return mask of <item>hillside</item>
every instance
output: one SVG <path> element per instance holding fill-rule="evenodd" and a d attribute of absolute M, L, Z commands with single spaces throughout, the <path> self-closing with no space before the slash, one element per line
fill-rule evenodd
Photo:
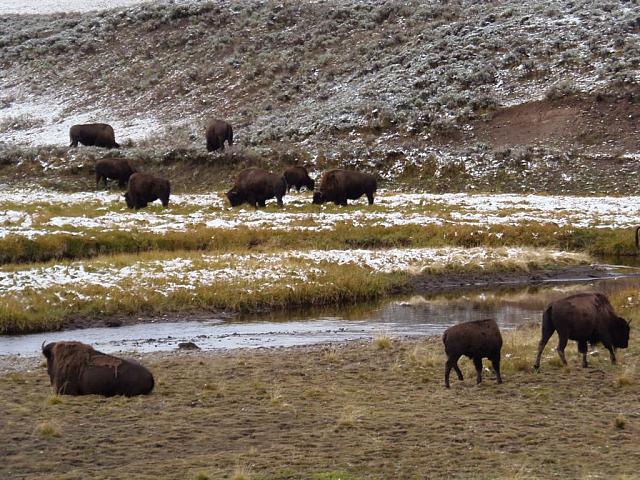
<path fill-rule="evenodd" d="M 177 159 L 204 157 L 203 124 L 208 117 L 226 118 L 234 124 L 238 147 L 231 161 L 303 162 L 319 170 L 330 165 L 349 165 L 377 172 L 385 179 L 423 186 L 437 190 L 530 190 L 621 193 L 638 192 L 633 182 L 619 178 L 619 172 L 637 173 L 640 148 L 637 121 L 639 114 L 640 12 L 636 2 L 447 2 L 415 2 L 334 0 L 326 2 L 154 2 L 97 12 L 38 15 L 4 15 L 0 20 L 0 132 L 5 143 L 0 163 L 11 164 L 7 150 L 13 146 L 67 145 L 69 124 L 87 121 L 107 121 L 115 126 L 118 139 L 147 152 L 141 157 L 159 157 L 178 148 Z"/>

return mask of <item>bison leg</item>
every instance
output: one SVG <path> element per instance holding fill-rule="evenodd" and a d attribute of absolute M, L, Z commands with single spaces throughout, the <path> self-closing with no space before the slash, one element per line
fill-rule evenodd
<path fill-rule="evenodd" d="M 482 357 L 475 357 L 474 356 L 473 361 L 477 374 L 477 384 L 480 384 L 482 380 Z"/>
<path fill-rule="evenodd" d="M 547 309 L 543 315 L 542 329 L 541 338 L 539 342 L 536 360 L 534 365 L 534 369 L 538 370 L 540 366 L 541 356 L 544 349 L 550 338 L 554 334 L 555 329 L 551 320 L 551 316 L 550 309 Z"/>
<path fill-rule="evenodd" d="M 566 335 L 559 332 L 558 331 L 559 339 L 558 345 L 556 349 L 559 356 L 562 362 L 566 367 L 567 363 L 564 351 L 568 342 L 568 339 Z"/>
<path fill-rule="evenodd" d="M 578 346 L 578 352 L 582 354 L 582 364 L 583 368 L 587 368 L 588 367 L 587 358 L 587 342 L 585 341 L 579 341 L 577 342 Z"/>
<path fill-rule="evenodd" d="M 281 207 L 283 206 L 283 198 L 281 195 L 280 197 L 276 197 L 277 201 L 277 205 Z"/>
<path fill-rule="evenodd" d="M 369 205 L 373 205 L 374 201 L 374 196 L 372 192 L 367 192 L 366 194 L 368 201 Z"/>
<path fill-rule="evenodd" d="M 169 204 L 169 200 L 168 198 L 165 198 L 161 199 L 162 206 L 165 208 L 167 208 Z"/>
<path fill-rule="evenodd" d="M 449 378 L 452 367 L 456 372 L 460 380 L 464 380 L 462 374 L 457 364 L 459 357 L 453 356 L 448 356 L 445 366 L 445 387 L 450 389 Z"/>
<path fill-rule="evenodd" d="M 500 384 L 502 383 L 502 380 L 500 372 L 500 354 L 498 353 L 491 358 L 492 366 L 496 374 L 497 379 L 497 383 Z"/>
<path fill-rule="evenodd" d="M 100 182 L 102 178 L 101 174 L 97 173 L 96 174 L 96 189 L 100 188 L 99 187 Z M 105 178 L 105 182 L 106 184 L 106 180 Z"/>
<path fill-rule="evenodd" d="M 616 366 L 616 361 L 615 352 L 612 344 L 608 341 L 607 340 L 603 340 L 603 344 L 610 354 L 610 359 L 612 364 Z"/>

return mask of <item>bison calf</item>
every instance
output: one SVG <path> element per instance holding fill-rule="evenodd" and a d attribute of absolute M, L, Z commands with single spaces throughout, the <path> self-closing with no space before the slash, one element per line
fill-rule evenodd
<path fill-rule="evenodd" d="M 149 203 L 159 199 L 162 203 L 163 207 L 167 207 L 169 203 L 170 189 L 170 182 L 166 179 L 142 173 L 134 173 L 129 179 L 128 189 L 124 196 L 128 207 L 136 209 L 145 208 Z"/>
<path fill-rule="evenodd" d="M 375 177 L 369 174 L 355 171 L 339 169 L 332 169 L 323 173 L 318 190 L 314 192 L 313 199 L 313 204 L 322 204 L 326 202 L 333 202 L 337 205 L 347 205 L 347 199 L 355 200 L 366 194 L 370 206 L 374 201 L 374 194 L 377 188 L 377 183 Z"/>
<path fill-rule="evenodd" d="M 47 369 L 51 384 L 57 394 L 76 395 L 89 395 L 93 394 L 107 396 L 122 395 L 126 396 L 145 395 L 150 393 L 154 387 L 154 378 L 150 371 L 136 361 L 123 359 L 94 350 L 91 346 L 78 342 L 54 342 L 42 347 L 42 352 L 47 360 Z"/>
<path fill-rule="evenodd" d="M 500 371 L 500 359 L 502 343 L 501 333 L 496 322 L 492 319 L 485 319 L 458 324 L 448 328 L 442 336 L 447 358 L 445 368 L 445 387 L 449 388 L 449 377 L 452 367 L 457 374 L 459 380 L 463 380 L 463 375 L 457 364 L 460 357 L 464 355 L 472 359 L 477 373 L 477 384 L 482 382 L 482 359 L 487 358 L 491 361 L 496 374 L 498 384 L 502 383 Z"/>
<path fill-rule="evenodd" d="M 211 152 L 220 149 L 224 150 L 224 144 L 225 140 L 228 141 L 229 146 L 233 146 L 233 130 L 230 124 L 222 120 L 210 120 L 206 128 L 206 137 L 207 151 Z"/>
<path fill-rule="evenodd" d="M 98 160 L 95 165 L 96 181 L 96 188 L 98 188 L 101 180 L 103 180 L 106 188 L 108 186 L 108 182 L 110 179 L 117 180 L 120 187 L 124 187 L 132 174 L 138 172 L 135 168 L 131 166 L 128 160 L 117 158 L 108 158 Z"/>
<path fill-rule="evenodd" d="M 113 128 L 110 125 L 102 123 L 95 123 L 91 124 L 78 124 L 71 127 L 69 132 L 71 142 L 70 147 L 77 147 L 79 143 L 86 146 L 93 146 L 109 148 L 120 148 L 119 144 L 115 142 L 115 137 Z"/>
<path fill-rule="evenodd" d="M 298 193 L 302 187 L 306 187 L 309 191 L 313 191 L 315 187 L 315 181 L 309 177 L 308 172 L 305 167 L 299 166 L 295 166 L 287 168 L 284 172 L 283 176 L 287 184 L 287 193 L 291 187 L 295 187 Z"/>
<path fill-rule="evenodd" d="M 288 187 L 284 178 L 259 168 L 248 168 L 239 173 L 233 188 L 226 193 L 232 207 L 247 203 L 257 208 L 258 206 L 265 207 L 267 199 L 276 197 L 278 205 L 283 205 L 282 199 Z"/>
<path fill-rule="evenodd" d="M 630 330 L 630 322 L 616 315 L 609 301 L 605 295 L 598 293 L 580 293 L 552 302 L 547 308 L 543 314 L 541 340 L 540 338 L 534 369 L 539 369 L 542 352 L 553 333 L 557 330 L 559 339 L 557 348 L 557 352 L 563 364 L 567 365 L 564 351 L 569 339 L 577 341 L 578 350 L 582 355 L 582 367 L 587 368 L 587 343 L 594 344 L 601 342 L 609 351 L 612 364 L 616 363 L 614 348 L 627 348 Z"/>

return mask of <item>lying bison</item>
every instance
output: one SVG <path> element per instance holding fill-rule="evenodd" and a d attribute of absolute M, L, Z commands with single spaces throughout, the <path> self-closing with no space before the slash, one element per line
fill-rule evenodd
<path fill-rule="evenodd" d="M 142 173 L 134 173 L 129 179 L 128 189 L 124 196 L 128 207 L 136 209 L 145 208 L 149 203 L 159 199 L 162 203 L 163 207 L 167 207 L 169 203 L 170 189 L 170 182 L 166 179 Z"/>
<path fill-rule="evenodd" d="M 258 206 L 265 207 L 267 199 L 276 198 L 278 205 L 282 206 L 283 202 L 282 199 L 285 194 L 287 189 L 287 185 L 284 178 L 256 167 L 243 170 L 239 173 L 233 188 L 226 193 L 232 207 L 247 203 L 257 208 Z"/>
<path fill-rule="evenodd" d="M 339 169 L 332 169 L 323 173 L 318 190 L 313 194 L 313 204 L 321 204 L 327 202 L 333 202 L 337 205 L 347 205 L 347 199 L 355 200 L 366 194 L 370 206 L 374 201 L 374 194 L 377 188 L 376 178 L 372 175 L 355 171 Z"/>
<path fill-rule="evenodd" d="M 459 358 L 464 355 L 472 359 L 477 373 L 477 384 L 482 382 L 482 358 L 488 358 L 491 362 L 496 374 L 498 384 L 502 383 L 500 371 L 500 361 L 502 342 L 501 334 L 497 324 L 493 318 L 462 323 L 448 328 L 443 335 L 443 341 L 447 358 L 445 366 L 445 387 L 449 388 L 449 377 L 452 367 L 457 374 L 459 380 L 463 380 L 463 376 L 457 364 Z"/>
<path fill-rule="evenodd" d="M 71 142 L 70 147 L 77 147 L 79 143 L 86 146 L 93 146 L 109 148 L 120 148 L 119 144 L 115 142 L 114 130 L 110 125 L 102 123 L 95 123 L 93 124 L 81 124 L 72 126 L 69 133 Z"/>
<path fill-rule="evenodd" d="M 131 166 L 128 160 L 117 158 L 108 158 L 98 160 L 95 165 L 96 179 L 96 188 L 98 188 L 101 180 L 103 180 L 106 188 L 108 185 L 108 180 L 117 180 L 120 187 L 124 187 L 132 174 L 138 172 L 135 168 Z"/>
<path fill-rule="evenodd" d="M 534 368 L 539 369 L 542 352 L 553 333 L 557 330 L 559 339 L 557 351 L 563 364 L 567 365 L 564 351 L 569 339 L 577 341 L 579 351 L 582 355 L 582 367 L 587 368 L 587 343 L 594 344 L 601 342 L 609 351 L 612 364 L 616 363 L 614 348 L 627 348 L 630 330 L 630 323 L 615 314 L 613 308 L 605 295 L 598 293 L 579 293 L 551 303 L 544 312 L 542 323 L 542 332 Z"/>
<path fill-rule="evenodd" d="M 135 361 L 122 359 L 94 350 L 91 346 L 79 342 L 63 341 L 43 345 L 42 352 L 47 360 L 47 369 L 51 384 L 57 394 L 78 395 L 89 395 L 93 394 L 107 396 L 122 395 L 126 396 L 145 395 L 151 393 L 154 387 L 154 378 L 150 371 Z"/>
<path fill-rule="evenodd" d="M 206 135 L 207 151 L 211 152 L 220 149 L 224 150 L 224 144 L 225 140 L 228 141 L 229 146 L 233 146 L 233 130 L 230 124 L 222 120 L 210 120 L 206 128 Z"/>
<path fill-rule="evenodd" d="M 308 190 L 313 191 L 315 187 L 315 181 L 309 177 L 307 170 L 301 166 L 293 166 L 288 168 L 284 171 L 283 176 L 287 184 L 287 193 L 291 187 L 295 187 L 298 193 L 302 187 L 306 187 Z"/>

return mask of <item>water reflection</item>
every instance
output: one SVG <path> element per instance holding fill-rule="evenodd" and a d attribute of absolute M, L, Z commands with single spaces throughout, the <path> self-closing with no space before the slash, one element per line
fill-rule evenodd
<path fill-rule="evenodd" d="M 395 337 L 439 335 L 451 324 L 489 317 L 494 318 L 503 329 L 511 329 L 530 322 L 539 323 L 542 310 L 551 301 L 579 291 L 600 291 L 608 295 L 624 289 L 640 287 L 640 279 L 626 278 L 562 284 L 543 284 L 532 286 L 515 286 L 485 287 L 425 296 L 404 296 L 380 302 L 349 307 L 309 310 L 276 314 L 242 316 L 232 320 L 217 318 L 204 318 L 199 321 L 137 324 L 115 328 L 96 328 L 40 334 L 0 337 L 0 354 L 39 355 L 41 343 L 62 340 L 76 340 L 91 344 L 104 352 L 133 351 L 145 352 L 176 349 L 180 342 L 194 342 L 205 350 L 270 347 L 284 347 L 369 338 L 381 332 Z"/>

